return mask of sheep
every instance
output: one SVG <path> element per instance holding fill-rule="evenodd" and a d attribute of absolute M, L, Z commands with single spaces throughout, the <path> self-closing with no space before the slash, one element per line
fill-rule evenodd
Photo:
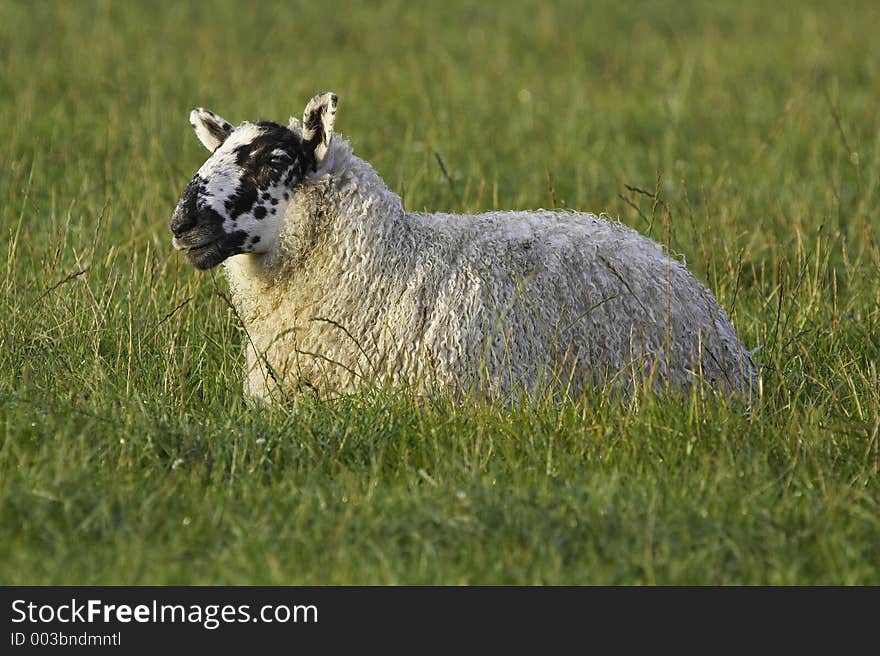
<path fill-rule="evenodd" d="M 725 313 L 709 290 L 658 244 L 618 222 L 572 211 L 496 211 L 473 215 L 409 212 L 368 163 L 354 155 L 349 143 L 333 132 L 338 96 L 327 92 L 310 99 L 301 122 L 292 117 L 287 126 L 264 120 L 236 126 L 202 107 L 191 111 L 190 122 L 202 144 L 212 153 L 182 194 L 170 221 L 174 244 L 198 270 L 224 264 L 233 304 L 246 331 L 245 396 L 265 400 L 311 390 L 322 395 L 346 394 L 368 384 L 407 388 L 419 394 L 487 395 L 511 399 L 548 391 L 576 397 L 592 389 L 684 391 L 699 383 L 725 396 L 749 395 L 757 380 L 755 367 Z"/>

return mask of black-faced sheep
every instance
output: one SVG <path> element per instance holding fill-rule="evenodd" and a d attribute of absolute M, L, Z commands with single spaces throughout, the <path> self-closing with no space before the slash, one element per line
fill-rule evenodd
<path fill-rule="evenodd" d="M 492 212 L 474 215 L 408 213 L 370 165 L 353 154 L 348 142 L 332 134 L 338 98 L 327 92 L 308 102 L 302 123 L 292 118 L 289 126 L 263 121 L 233 126 L 212 112 L 196 108 L 189 118 L 200 140 L 212 153 L 185 190 L 171 218 L 174 245 L 200 270 L 224 263 L 233 299 L 247 332 L 245 390 L 251 397 L 270 398 L 275 391 L 311 388 L 327 393 L 349 392 L 363 382 L 406 386 L 419 392 L 486 393 L 508 397 L 552 389 L 576 396 L 587 388 L 606 385 L 629 391 L 646 382 L 657 391 L 703 383 L 724 393 L 749 393 L 757 377 L 750 357 L 716 299 L 682 264 L 666 255 L 661 246 L 624 225 L 584 213 L 543 211 Z"/>

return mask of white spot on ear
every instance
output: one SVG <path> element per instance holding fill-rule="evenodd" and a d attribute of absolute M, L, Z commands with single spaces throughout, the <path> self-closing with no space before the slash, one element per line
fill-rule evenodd
<path fill-rule="evenodd" d="M 332 136 L 338 100 L 337 94 L 330 92 L 314 96 L 309 102 L 304 110 L 303 123 L 303 141 L 316 143 L 314 153 L 320 168 L 329 168 L 323 165 L 323 161 L 327 154 Z"/>
<path fill-rule="evenodd" d="M 195 131 L 197 136 L 206 149 L 213 152 L 217 147 L 223 143 L 226 139 L 235 129 L 230 123 L 212 111 L 200 107 L 195 109 L 190 113 L 189 121 Z"/>

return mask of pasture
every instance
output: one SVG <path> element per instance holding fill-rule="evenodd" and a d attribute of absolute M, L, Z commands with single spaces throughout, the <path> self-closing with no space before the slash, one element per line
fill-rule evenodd
<path fill-rule="evenodd" d="M 578 2 L 312 3 L 1 2 L 0 10 L 0 584 L 880 584 L 880 5 L 873 2 Z M 207 155 L 186 122 L 190 108 L 207 106 L 231 120 L 285 119 L 323 89 L 340 95 L 336 127 L 413 210 L 465 211 L 554 207 L 606 213 L 662 243 L 713 291 L 762 369 L 760 400 L 747 409 L 695 391 L 687 401 L 641 394 L 628 401 L 600 391 L 571 403 L 537 399 L 508 408 L 480 402 L 424 401 L 375 389 L 337 401 L 305 397 L 286 407 L 252 407 L 242 399 L 242 333 L 226 302 L 222 271 L 196 272 L 171 247 L 168 220 L 180 193 Z"/>

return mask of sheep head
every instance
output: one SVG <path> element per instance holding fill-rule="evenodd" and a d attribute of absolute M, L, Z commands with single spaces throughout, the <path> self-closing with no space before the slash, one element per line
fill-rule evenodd
<path fill-rule="evenodd" d="M 210 269 L 231 256 L 242 253 L 261 253 L 271 251 L 278 237 L 282 219 L 296 187 L 311 177 L 327 171 L 332 163 L 329 149 L 338 98 L 332 92 L 314 96 L 305 108 L 302 124 L 292 118 L 289 127 L 269 121 L 246 122 L 236 127 L 218 115 L 203 108 L 193 109 L 189 120 L 202 144 L 212 153 L 184 190 L 170 220 L 174 248 L 185 251 L 189 261 L 198 269 Z"/>

